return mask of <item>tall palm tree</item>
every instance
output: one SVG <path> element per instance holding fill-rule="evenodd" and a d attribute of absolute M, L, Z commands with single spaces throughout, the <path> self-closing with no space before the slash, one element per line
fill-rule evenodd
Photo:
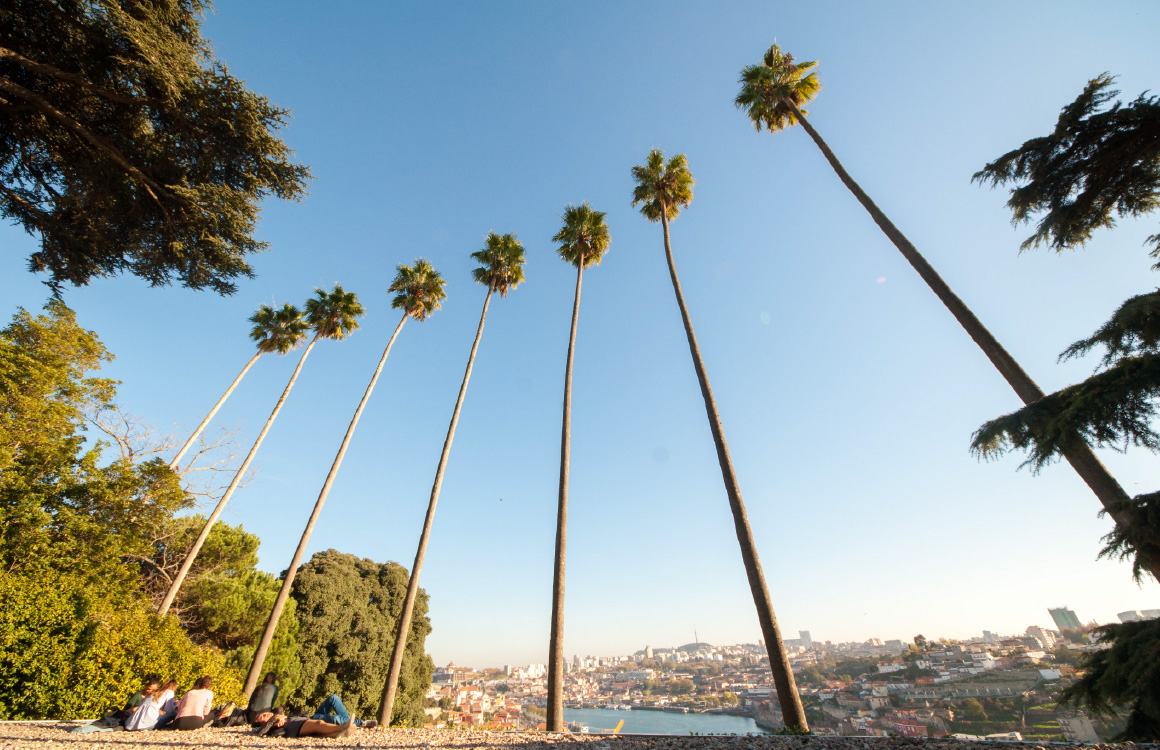
<path fill-rule="evenodd" d="M 240 483 L 295 383 L 302 368 L 315 343 L 321 338 L 341 340 L 358 327 L 357 318 L 362 316 L 363 309 L 355 294 L 346 292 L 336 283 L 331 293 L 316 287 L 314 297 L 307 301 L 305 319 L 300 318 L 294 319 L 298 343 L 305 339 L 307 330 L 313 328 L 315 334 L 304 351 L 284 390 L 250 450 L 227 488 L 210 515 L 182 563 L 158 609 L 158 613 L 163 616 L 167 613 L 213 526 Z"/>
<path fill-rule="evenodd" d="M 301 320 L 301 314 L 296 307 L 286 302 L 280 310 L 263 304 L 249 320 L 254 324 L 249 337 L 257 343 L 257 352 L 246 364 L 224 393 L 186 441 L 169 464 L 170 468 L 176 471 L 180 461 L 240 382 L 250 368 L 262 354 L 273 352 L 284 355 L 296 347 L 300 342 L 305 325 Z"/>
<path fill-rule="evenodd" d="M 564 653 L 563 648 L 563 613 L 568 487 L 570 451 L 570 425 L 572 370 L 583 269 L 600 262 L 610 243 L 609 231 L 604 219 L 605 213 L 592 210 L 585 201 L 580 206 L 568 205 L 564 212 L 562 229 L 551 239 L 560 244 L 558 251 L 561 258 L 577 268 L 577 278 L 566 367 L 562 425 L 561 460 L 554 568 L 551 628 L 549 650 L 546 723 L 548 731 L 564 732 L 563 702 Z"/>
<path fill-rule="evenodd" d="M 405 311 L 387 344 L 370 381 L 348 427 L 290 563 L 259 643 L 246 679 L 242 695 L 249 695 L 256 687 L 267 654 L 307 544 L 338 472 L 358 422 L 380 375 L 390 351 L 406 320 L 410 317 L 423 321 L 434 311 L 439 309 L 445 296 L 443 279 L 426 260 L 418 259 L 413 266 L 398 265 L 396 277 L 387 291 L 396 293 L 391 307 Z"/>
<path fill-rule="evenodd" d="M 641 212 L 648 220 L 661 223 L 667 263 L 706 410 L 751 591 L 757 610 L 784 719 L 787 726 L 808 732 L 808 725 L 765 580 L 735 472 L 732 464 L 716 404 L 702 359 L 675 267 L 670 241 L 669 224 L 692 201 L 694 181 L 684 154 L 673 156 L 666 165 L 662 151 L 655 149 L 650 152 L 644 165 L 632 167 L 632 175 L 637 184 L 633 193 L 632 206 L 641 205 Z"/>
<path fill-rule="evenodd" d="M 741 89 L 735 99 L 735 105 L 746 113 L 758 131 L 778 132 L 795 124 L 801 124 L 844 184 L 980 348 L 1025 404 L 1030 404 L 1043 398 L 1045 394 L 945 282 L 913 245 L 873 202 L 848 173 L 822 138 L 805 117 L 808 112 L 801 107 L 814 98 L 821 88 L 816 72 L 808 72 L 818 64 L 814 61 L 798 63 L 775 44 L 766 53 L 761 64 L 744 67 L 740 78 Z M 1126 509 L 1130 497 L 1082 440 L 1076 442 L 1063 451 L 1067 460 L 1096 496 L 1119 528 L 1126 528 L 1130 521 Z M 1147 567 L 1160 581 L 1160 559 L 1154 558 L 1147 561 Z"/>
<path fill-rule="evenodd" d="M 414 604 L 417 597 L 420 574 L 444 474 L 462 405 L 483 330 L 491 295 L 497 291 L 503 298 L 524 280 L 523 265 L 525 261 L 524 249 L 513 234 L 499 235 L 493 232 L 487 235 L 485 249 L 472 253 L 471 257 L 482 264 L 472 272 L 475 281 L 488 286 L 480 319 L 435 476 L 425 520 L 411 572 L 407 592 L 397 628 L 397 632 L 388 674 L 380 707 L 379 721 L 386 727 L 390 722 L 407 641 L 409 635 Z"/>

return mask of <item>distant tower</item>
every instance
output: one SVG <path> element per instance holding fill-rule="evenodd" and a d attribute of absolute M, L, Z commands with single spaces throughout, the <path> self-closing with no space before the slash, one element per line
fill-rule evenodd
<path fill-rule="evenodd" d="M 1058 608 L 1050 608 L 1047 610 L 1057 626 L 1061 631 L 1066 629 L 1077 630 L 1082 627 L 1081 623 L 1075 612 L 1066 607 L 1060 607 Z"/>
<path fill-rule="evenodd" d="M 803 646 L 808 650 L 812 650 L 813 646 L 812 639 L 809 631 L 799 631 L 799 637 L 801 641 Z"/>
<path fill-rule="evenodd" d="M 653 659 L 654 657 L 652 647 L 649 645 L 645 645 L 644 655 L 646 659 Z"/>

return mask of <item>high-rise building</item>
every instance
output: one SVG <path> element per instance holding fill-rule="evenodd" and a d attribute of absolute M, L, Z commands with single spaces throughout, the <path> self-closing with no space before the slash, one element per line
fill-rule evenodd
<path fill-rule="evenodd" d="M 1160 609 L 1151 609 L 1147 610 L 1134 610 L 1118 613 L 1118 618 L 1123 622 L 1133 622 L 1160 618 Z"/>
<path fill-rule="evenodd" d="M 812 650 L 813 646 L 812 639 L 809 631 L 799 631 L 799 637 L 801 641 L 803 646 L 808 650 Z"/>
<path fill-rule="evenodd" d="M 991 644 L 997 644 L 999 640 L 995 633 L 991 631 L 985 630 L 983 632 L 983 642 Z"/>
<path fill-rule="evenodd" d="M 1066 607 L 1060 607 L 1058 608 L 1049 608 L 1048 611 L 1053 620 L 1061 631 L 1066 629 L 1075 630 L 1080 629 L 1082 625 L 1075 612 Z"/>
<path fill-rule="evenodd" d="M 651 645 L 645 645 L 644 656 L 647 659 L 654 659 L 653 651 Z"/>

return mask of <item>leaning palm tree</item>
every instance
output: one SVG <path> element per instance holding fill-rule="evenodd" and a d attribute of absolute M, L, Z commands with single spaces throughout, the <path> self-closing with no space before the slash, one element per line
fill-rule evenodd
<path fill-rule="evenodd" d="M 434 479 L 425 520 L 411 572 L 407 592 L 399 619 L 396 637 L 380 708 L 379 721 L 384 726 L 389 726 L 411 624 L 413 609 L 418 592 L 419 578 L 432 526 L 435 509 L 462 405 L 483 330 L 491 295 L 497 291 L 503 298 L 524 280 L 524 249 L 513 234 L 499 235 L 493 232 L 487 236 L 485 248 L 471 255 L 481 266 L 472 271 L 476 282 L 487 285 L 483 309 Z"/>
<path fill-rule="evenodd" d="M 292 305 L 286 302 L 280 310 L 263 304 L 249 320 L 254 324 L 250 336 L 257 345 L 257 352 L 248 362 L 180 449 L 169 464 L 170 468 L 176 471 L 183 456 L 198 438 L 250 368 L 262 354 L 273 352 L 283 356 L 300 344 L 302 330 L 301 313 Z"/>
<path fill-rule="evenodd" d="M 633 193 L 632 206 L 641 205 L 641 212 L 648 220 L 661 223 L 667 264 L 686 334 L 718 457 L 744 565 L 756 607 L 785 724 L 789 727 L 808 731 L 807 721 L 773 608 L 736 476 L 724 436 L 720 418 L 685 302 L 676 270 L 670 243 L 669 224 L 692 201 L 694 180 L 684 154 L 678 154 L 665 163 L 662 151 L 655 149 L 649 153 L 645 165 L 632 167 L 632 175 L 637 184 Z"/>
<path fill-rule="evenodd" d="M 259 643 L 246 679 L 242 695 L 249 695 L 257 685 L 263 665 L 307 544 L 338 472 L 358 422 L 380 375 L 390 351 L 406 320 L 410 317 L 423 321 L 435 310 L 439 309 L 445 296 L 443 279 L 426 260 L 418 259 L 413 266 L 398 265 L 396 276 L 388 291 L 397 293 L 392 302 L 392 307 L 404 310 L 403 315 L 390 338 L 371 379 L 348 427 L 290 563 Z"/>
<path fill-rule="evenodd" d="M 321 338 L 341 340 L 358 327 L 357 318 L 362 316 L 363 309 L 355 294 L 345 292 L 337 283 L 330 293 L 316 287 L 316 296 L 307 301 L 305 320 L 300 315 L 294 322 L 298 343 L 305 339 L 307 330 L 313 328 L 315 334 L 304 351 L 284 390 L 250 450 L 186 555 L 158 609 L 158 613 L 163 616 L 167 613 L 213 526 L 240 483 L 295 383 L 306 359 L 316 342 Z"/>
<path fill-rule="evenodd" d="M 808 112 L 801 107 L 814 98 L 821 88 L 815 72 L 808 72 L 818 64 L 814 61 L 797 63 L 775 43 L 766 53 L 761 64 L 744 67 L 740 78 L 741 89 L 735 99 L 735 106 L 745 111 L 757 130 L 780 131 L 796 123 L 802 125 L 843 183 L 980 348 L 1025 404 L 1030 404 L 1043 398 L 1045 394 L 945 282 L 927 261 L 850 176 L 829 147 L 804 116 Z M 1083 440 L 1076 440 L 1064 452 L 1064 456 L 1097 497 L 1119 528 L 1126 528 L 1130 521 L 1126 511 L 1130 498 Z M 1160 580 L 1160 559 L 1148 560 L 1148 569 Z"/>
<path fill-rule="evenodd" d="M 570 205 L 566 207 L 561 230 L 553 237 L 553 241 L 561 243 L 558 252 L 560 257 L 577 268 L 577 278 L 566 366 L 562 426 L 561 461 L 554 567 L 552 611 L 549 651 L 546 722 L 548 731 L 564 731 L 563 704 L 564 653 L 563 646 L 563 613 L 568 486 L 570 449 L 570 425 L 572 370 L 583 270 L 590 265 L 599 264 L 608 248 L 610 239 L 608 228 L 604 220 L 605 213 L 592 210 L 585 201 L 580 206 Z"/>

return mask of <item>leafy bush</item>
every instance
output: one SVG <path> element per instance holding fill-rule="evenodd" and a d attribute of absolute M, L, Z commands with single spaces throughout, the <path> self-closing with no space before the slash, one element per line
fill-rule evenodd
<path fill-rule="evenodd" d="M 0 696 L 0 720 L 93 718 L 122 705 L 127 697 L 140 688 L 143 675 L 155 672 L 178 681 L 179 692 L 190 688 L 200 675 L 213 676 L 215 697 L 221 701 L 237 699 L 241 686 L 240 672 L 227 666 L 222 656 L 214 650 L 193 644 L 173 617 L 159 620 L 144 601 L 134 596 L 111 596 L 84 583 L 79 577 L 49 573 L 31 577 L 0 572 Z"/>

